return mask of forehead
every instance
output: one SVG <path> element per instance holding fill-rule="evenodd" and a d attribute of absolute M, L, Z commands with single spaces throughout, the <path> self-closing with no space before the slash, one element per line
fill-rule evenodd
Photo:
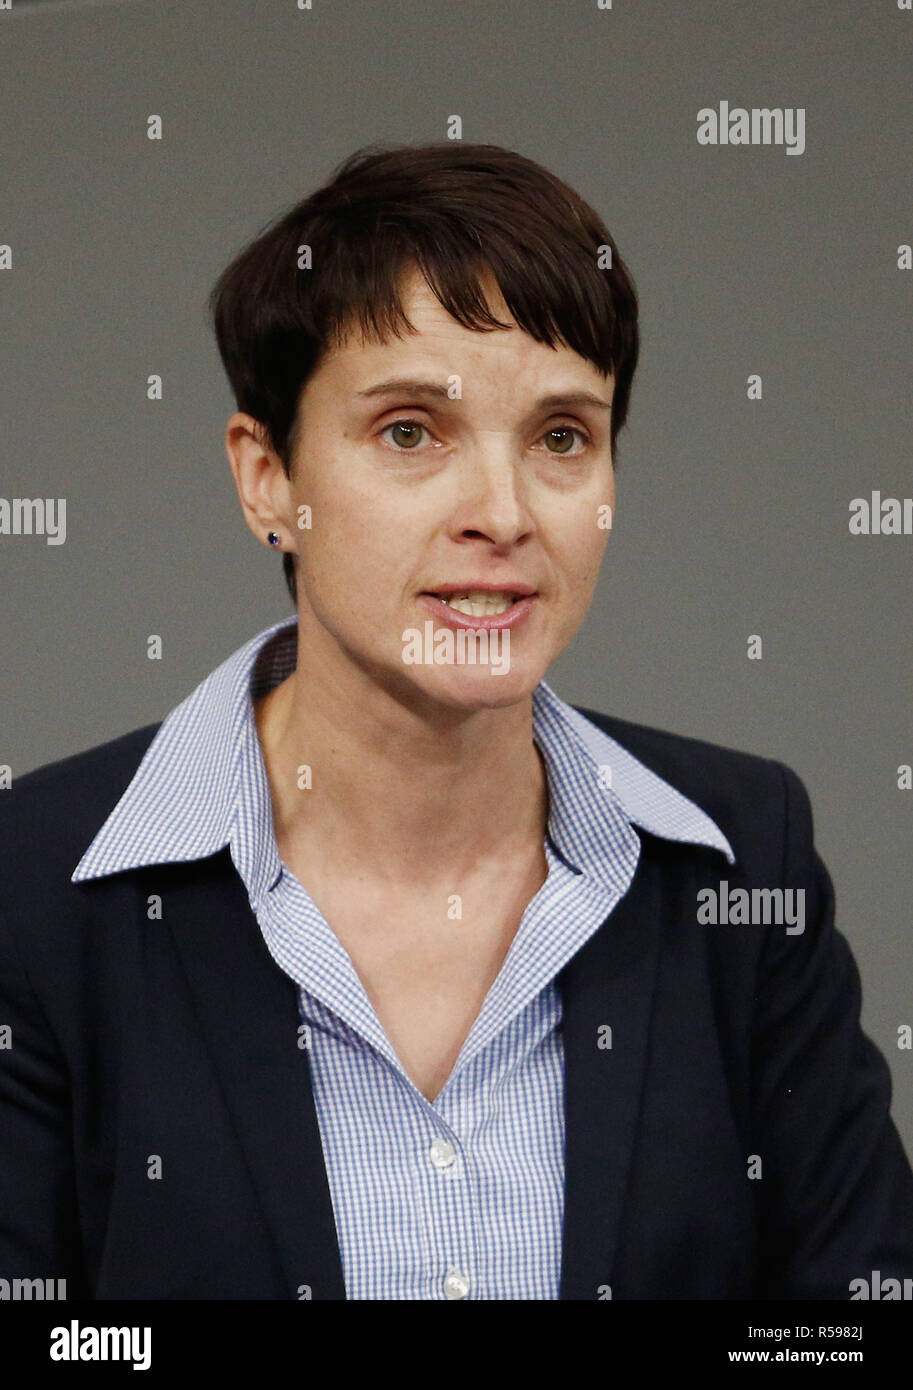
<path fill-rule="evenodd" d="M 562 343 L 554 347 L 537 342 L 516 324 L 490 271 L 482 273 L 479 283 L 491 312 L 507 329 L 475 330 L 463 326 L 446 311 L 416 266 L 404 272 L 399 282 L 400 302 L 414 332 L 403 326 L 402 337 L 392 335 L 382 341 L 364 336 L 359 329 L 350 330 L 338 345 L 326 353 L 320 370 L 337 385 L 361 386 L 381 373 L 389 375 L 392 367 L 400 374 L 427 375 L 429 369 L 438 371 L 444 378 L 454 373 L 469 374 L 475 389 L 498 387 L 502 390 L 508 379 L 519 392 L 548 380 L 596 389 L 606 399 L 609 381 L 594 365 Z"/>

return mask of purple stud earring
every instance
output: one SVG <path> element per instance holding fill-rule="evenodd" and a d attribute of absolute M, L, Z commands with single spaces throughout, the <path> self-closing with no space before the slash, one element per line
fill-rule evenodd
<path fill-rule="evenodd" d="M 268 533 L 268 540 L 271 545 L 276 546 L 279 544 L 280 538 L 278 534 L 272 531 Z"/>

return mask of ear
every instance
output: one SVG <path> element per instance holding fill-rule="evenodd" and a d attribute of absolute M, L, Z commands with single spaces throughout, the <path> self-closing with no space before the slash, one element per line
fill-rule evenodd
<path fill-rule="evenodd" d="M 226 426 L 225 447 L 245 521 L 260 543 L 267 544 L 270 531 L 280 534 L 280 542 L 276 549 L 285 549 L 293 532 L 291 487 L 280 457 L 272 447 L 267 429 L 251 415 L 239 412 L 231 416 Z"/>

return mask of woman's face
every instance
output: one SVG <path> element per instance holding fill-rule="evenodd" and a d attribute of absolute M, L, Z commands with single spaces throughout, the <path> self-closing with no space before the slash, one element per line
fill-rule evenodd
<path fill-rule="evenodd" d="M 514 324 L 493 281 L 489 281 L 489 303 L 509 329 L 484 333 L 466 329 L 450 317 L 415 270 L 403 282 L 402 306 L 417 332 L 379 344 L 352 338 L 326 356 L 301 393 L 298 440 L 290 481 L 283 477 L 272 493 L 288 538 L 297 550 L 299 624 L 317 659 L 331 662 L 342 680 L 356 669 L 412 705 L 434 703 L 467 710 L 510 705 L 528 696 L 577 631 L 591 600 L 615 505 L 609 410 L 614 383 L 569 348 L 538 344 Z M 460 651 L 456 625 L 488 625 L 489 662 L 415 660 L 428 635 L 450 631 L 453 653 Z M 485 587 L 507 593 L 522 589 L 529 595 L 502 615 L 479 616 L 478 606 L 452 596 L 466 615 L 430 595 Z M 310 529 L 298 526 L 303 507 L 310 509 Z M 446 653 L 446 638 L 438 638 L 438 651 Z"/>

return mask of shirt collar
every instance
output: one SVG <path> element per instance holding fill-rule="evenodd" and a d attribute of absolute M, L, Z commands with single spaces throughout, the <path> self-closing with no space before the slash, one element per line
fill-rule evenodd
<path fill-rule="evenodd" d="M 216 669 L 164 719 L 126 789 L 76 866 L 70 881 L 83 882 L 130 869 L 205 858 L 228 846 L 253 898 L 268 885 L 279 862 L 274 843 L 268 789 L 253 718 L 253 701 L 296 669 L 297 617 L 273 624 L 246 643 Z M 716 847 L 735 863 L 730 844 L 713 819 L 558 696 L 543 680 L 533 692 L 533 734 L 546 762 L 550 799 L 549 835 L 571 865 L 612 887 L 616 877 L 607 847 L 628 836 L 633 823 L 664 839 Z M 250 806 L 252 777 L 263 814 L 239 825 L 239 813 Z"/>

